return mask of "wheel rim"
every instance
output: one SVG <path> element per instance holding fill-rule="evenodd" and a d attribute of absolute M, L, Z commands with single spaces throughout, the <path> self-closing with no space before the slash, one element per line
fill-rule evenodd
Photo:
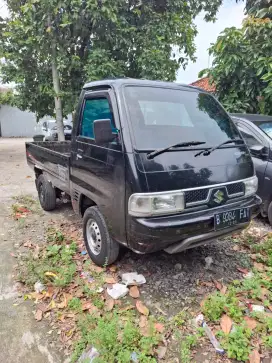
<path fill-rule="evenodd" d="M 101 251 L 102 243 L 100 230 L 95 220 L 91 219 L 89 220 L 88 221 L 86 227 L 86 232 L 88 245 L 91 251 L 94 255 L 99 255 Z"/>
<path fill-rule="evenodd" d="M 41 184 L 39 190 L 40 197 L 40 201 L 43 203 L 45 199 L 45 191 L 43 185 L 44 184 Z"/>

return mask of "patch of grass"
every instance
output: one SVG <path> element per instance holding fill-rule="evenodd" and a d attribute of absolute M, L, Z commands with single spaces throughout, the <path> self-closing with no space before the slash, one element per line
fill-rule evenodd
<path fill-rule="evenodd" d="M 226 304 L 226 297 L 220 293 L 216 292 L 212 294 L 205 300 L 203 308 L 203 312 L 206 318 L 207 318 L 211 321 L 215 322 L 215 321 L 219 320 L 224 311 L 224 308 Z"/>
<path fill-rule="evenodd" d="M 95 360 L 96 363 L 117 362 L 127 363 L 131 362 L 131 354 L 134 353 L 138 356 L 138 362 L 155 363 L 156 359 L 152 357 L 155 348 L 159 340 L 155 330 L 150 323 L 149 330 L 149 336 L 142 336 L 138 327 L 130 320 L 124 323 L 116 313 L 108 313 L 101 317 L 95 318 L 88 314 L 85 319 L 81 319 L 79 326 L 82 336 L 80 340 L 76 343 L 73 355 L 71 361 L 75 363 L 86 346 L 95 346 L 100 353 L 99 357 Z"/>
<path fill-rule="evenodd" d="M 43 252 L 41 256 L 37 259 L 30 255 L 25 260 L 25 264 L 22 268 L 19 275 L 20 281 L 32 287 L 38 280 L 44 283 L 50 282 L 54 285 L 60 287 L 66 286 L 73 281 L 77 269 L 76 265 L 73 261 L 73 257 L 76 253 L 77 247 L 76 242 L 71 242 L 73 243 L 62 245 L 56 245 L 58 244 L 49 245 Z"/>
<path fill-rule="evenodd" d="M 82 312 L 82 304 L 80 299 L 75 297 L 74 297 L 69 301 L 68 306 L 71 310 L 72 310 L 76 312 Z"/>
<path fill-rule="evenodd" d="M 200 328 L 198 334 L 190 335 L 184 336 L 186 337 L 181 337 L 180 354 L 180 361 L 183 363 L 190 363 L 191 361 L 191 357 L 192 351 L 191 353 L 192 348 L 196 346 L 200 337 L 203 336 L 203 328 L 201 331 Z"/>
<path fill-rule="evenodd" d="M 222 331 L 218 333 L 218 336 L 221 337 L 221 343 L 222 347 L 226 350 L 228 357 L 232 359 L 236 359 L 240 361 L 246 361 L 249 357 L 251 349 L 250 344 L 250 339 L 252 334 L 251 330 L 242 326 L 235 326 L 234 330 L 228 334 L 223 333 Z"/>
<path fill-rule="evenodd" d="M 187 312 L 183 310 L 177 314 L 173 317 L 172 322 L 174 325 L 175 326 L 178 328 L 182 327 L 185 323 L 187 319 L 188 321 L 188 312 Z"/>

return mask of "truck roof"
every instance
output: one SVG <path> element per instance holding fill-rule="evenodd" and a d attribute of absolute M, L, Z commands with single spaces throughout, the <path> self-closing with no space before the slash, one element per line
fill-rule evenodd
<path fill-rule="evenodd" d="M 114 87 L 119 87 L 123 85 L 152 86 L 159 86 L 167 88 L 171 87 L 176 88 L 187 89 L 196 90 L 200 91 L 204 93 L 209 93 L 200 88 L 184 84 L 176 83 L 175 82 L 157 81 L 142 79 L 127 78 L 123 77 L 125 78 L 110 78 L 97 81 L 89 82 L 86 83 L 83 87 L 83 89 L 97 88 L 98 87 L 105 86 Z"/>

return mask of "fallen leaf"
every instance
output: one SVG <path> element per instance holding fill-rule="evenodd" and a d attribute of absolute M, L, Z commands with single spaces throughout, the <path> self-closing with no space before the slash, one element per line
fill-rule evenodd
<path fill-rule="evenodd" d="M 105 304 L 105 310 L 107 311 L 111 311 L 113 309 L 114 305 L 114 299 L 108 299 Z"/>
<path fill-rule="evenodd" d="M 38 312 L 38 310 L 40 310 L 44 313 L 46 313 L 48 311 L 47 306 L 45 303 L 39 303 L 36 308 Z"/>
<path fill-rule="evenodd" d="M 148 322 L 147 317 L 143 315 L 140 317 L 139 327 L 142 328 L 146 327 Z"/>
<path fill-rule="evenodd" d="M 237 270 L 242 273 L 246 275 L 247 274 L 250 272 L 248 270 L 243 268 L 237 267 Z"/>
<path fill-rule="evenodd" d="M 26 176 L 27 179 L 32 178 L 32 177 L 28 175 L 29 176 Z"/>
<path fill-rule="evenodd" d="M 225 314 L 221 317 L 220 325 L 222 330 L 225 334 L 229 334 L 231 330 L 232 326 L 232 321 L 230 317 Z"/>
<path fill-rule="evenodd" d="M 132 286 L 129 291 L 129 295 L 133 298 L 138 298 L 140 295 L 139 290 L 137 286 Z"/>
<path fill-rule="evenodd" d="M 48 286 L 47 289 L 45 296 L 45 297 L 52 298 L 52 297 L 54 294 L 54 287 L 52 286 Z"/>
<path fill-rule="evenodd" d="M 115 304 L 116 305 L 121 306 L 122 304 L 121 300 L 114 300 Z"/>
<path fill-rule="evenodd" d="M 43 314 L 42 310 L 38 309 L 35 314 L 35 318 L 37 321 L 41 321 L 43 316 Z"/>
<path fill-rule="evenodd" d="M 165 346 L 159 346 L 157 349 L 158 360 L 159 359 L 163 359 L 166 353 L 167 349 Z"/>
<path fill-rule="evenodd" d="M 119 308 L 119 312 L 123 312 L 134 309 L 136 307 L 132 305 L 129 305 L 124 307 L 120 309 Z"/>
<path fill-rule="evenodd" d="M 90 265 L 90 270 L 92 271 L 96 271 L 94 272 L 100 273 L 104 271 L 104 268 L 94 265 Z"/>
<path fill-rule="evenodd" d="M 252 330 L 254 330 L 255 329 L 257 325 L 257 321 L 254 319 L 250 317 L 246 316 L 244 318 L 245 323 L 247 327 L 248 328 Z"/>
<path fill-rule="evenodd" d="M 261 288 L 262 301 L 263 300 L 264 300 L 270 296 L 270 291 L 266 288 Z"/>
<path fill-rule="evenodd" d="M 49 271 L 47 272 L 45 272 L 44 275 L 48 277 L 56 277 L 58 276 L 54 273 Z"/>
<path fill-rule="evenodd" d="M 117 270 L 117 266 L 110 266 L 109 270 L 112 272 L 116 272 Z"/>
<path fill-rule="evenodd" d="M 204 281 L 200 283 L 201 286 L 212 287 L 214 287 L 214 283 L 210 282 L 209 282 Z"/>
<path fill-rule="evenodd" d="M 272 305 L 271 305 L 267 307 L 269 308 L 268 309 L 272 312 Z"/>
<path fill-rule="evenodd" d="M 260 355 L 257 349 L 253 350 L 249 356 L 249 363 L 260 363 L 261 359 Z"/>
<path fill-rule="evenodd" d="M 163 333 L 165 329 L 164 325 L 160 323 L 155 323 L 154 326 L 156 330 L 160 333 Z"/>
<path fill-rule="evenodd" d="M 239 251 L 240 248 L 239 245 L 234 245 L 232 249 L 235 251 Z"/>
<path fill-rule="evenodd" d="M 222 289 L 222 285 L 219 281 L 215 280 L 214 279 L 214 284 L 217 289 L 220 290 Z"/>
<path fill-rule="evenodd" d="M 254 262 L 253 265 L 256 270 L 257 268 L 257 270 L 262 272 L 265 271 L 265 267 L 262 263 Z"/>
<path fill-rule="evenodd" d="M 57 304 L 57 306 L 59 309 L 63 309 L 67 307 L 68 303 L 67 299 L 66 294 L 63 294 L 63 299 L 61 303 Z"/>
<path fill-rule="evenodd" d="M 115 278 L 111 277 L 106 277 L 105 280 L 105 282 L 109 284 L 113 284 L 117 283 L 117 280 Z"/>
<path fill-rule="evenodd" d="M 94 308 L 93 307 L 93 306 L 91 302 L 85 302 L 84 304 L 83 302 L 82 309 L 84 311 Z"/>
<path fill-rule="evenodd" d="M 136 307 L 139 312 L 144 315 L 147 316 L 149 315 L 149 309 L 141 302 L 143 301 L 137 300 L 136 303 Z"/>
<path fill-rule="evenodd" d="M 223 285 L 221 290 L 219 291 L 224 295 L 225 295 L 227 291 L 227 286 Z"/>

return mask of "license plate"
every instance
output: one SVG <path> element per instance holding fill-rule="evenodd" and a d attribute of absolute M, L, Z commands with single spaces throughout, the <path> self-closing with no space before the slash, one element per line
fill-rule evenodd
<path fill-rule="evenodd" d="M 238 208 L 240 209 L 230 210 L 225 212 L 219 213 L 214 215 L 214 226 L 215 230 L 218 230 L 230 227 L 241 223 L 245 223 L 249 221 L 250 221 L 250 209 L 248 208 Z"/>

